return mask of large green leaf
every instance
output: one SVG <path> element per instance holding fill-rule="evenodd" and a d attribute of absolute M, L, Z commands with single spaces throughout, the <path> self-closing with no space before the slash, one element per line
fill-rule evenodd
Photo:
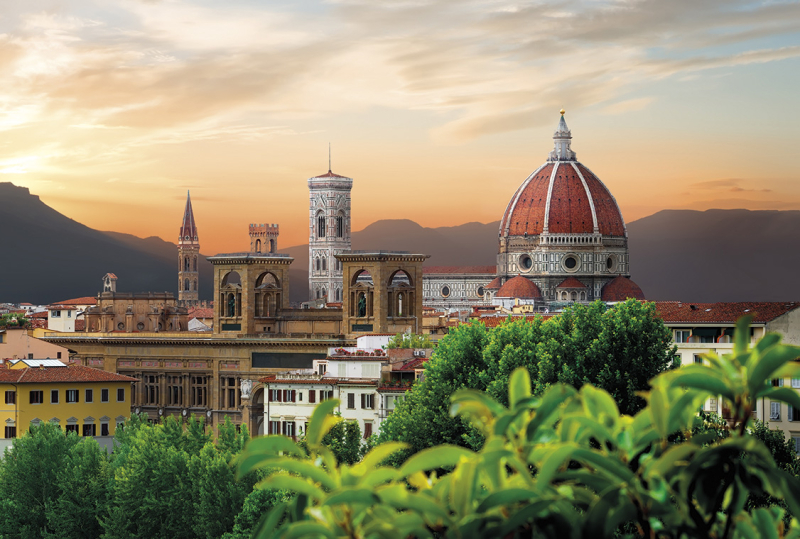
<path fill-rule="evenodd" d="M 564 384 L 557 384 L 550 387 L 544 394 L 534 417 L 528 425 L 526 434 L 528 441 L 533 440 L 538 429 L 549 420 L 554 413 L 566 402 L 578 393 L 572 386 Z"/>
<path fill-rule="evenodd" d="M 736 328 L 734 334 L 734 354 L 737 355 L 743 354 L 748 350 L 750 339 L 750 325 L 753 319 L 753 315 L 747 315 L 737 319 Z"/>
<path fill-rule="evenodd" d="M 275 506 L 268 512 L 264 514 L 257 525 L 253 530 L 253 538 L 258 539 L 269 539 L 273 537 L 275 529 L 286 512 L 288 503 L 282 502 Z"/>
<path fill-rule="evenodd" d="M 322 500 L 325 496 L 325 492 L 308 480 L 295 476 L 291 476 L 280 473 L 271 475 L 259 483 L 259 488 L 268 487 L 276 489 L 284 489 L 298 493 L 304 494 L 316 500 Z"/>
<path fill-rule="evenodd" d="M 763 392 L 758 396 L 768 398 L 773 401 L 778 401 L 786 403 L 796 408 L 800 409 L 800 395 L 795 389 L 787 387 L 770 387 Z"/>
<path fill-rule="evenodd" d="M 526 368 L 522 367 L 519 367 L 513 371 L 509 379 L 508 385 L 509 397 L 509 407 L 513 409 L 521 400 L 531 396 L 530 387 L 531 387 L 529 374 Z"/>
<path fill-rule="evenodd" d="M 757 398 L 769 379 L 774 378 L 777 371 L 786 364 L 800 356 L 800 348 L 792 346 L 776 344 L 768 349 L 762 354 L 757 363 L 753 368 L 748 381 L 750 394 Z"/>
<path fill-rule="evenodd" d="M 366 454 L 359 464 L 368 470 L 370 470 L 378 466 L 390 456 L 396 452 L 409 448 L 408 444 L 401 442 L 386 442 L 375 447 Z"/>
<path fill-rule="evenodd" d="M 418 472 L 438 469 L 454 466 L 462 459 L 469 459 L 473 458 L 477 455 L 469 450 L 458 446 L 447 444 L 443 444 L 435 447 L 422 450 L 408 459 L 400 469 L 400 473 L 403 478 Z"/>
<path fill-rule="evenodd" d="M 269 461 L 268 466 L 270 469 L 287 471 L 298 474 L 319 484 L 325 488 L 330 490 L 334 489 L 338 486 L 336 481 L 328 473 L 325 469 L 318 467 L 307 461 L 303 461 L 295 459 L 283 457 Z"/>
<path fill-rule="evenodd" d="M 671 383 L 676 386 L 683 386 L 707 392 L 712 395 L 720 395 L 732 402 L 736 400 L 736 396 L 732 388 L 722 379 L 716 377 L 720 374 L 707 366 L 695 364 L 684 367 L 670 374 Z"/>
<path fill-rule="evenodd" d="M 331 495 L 323 501 L 322 505 L 326 506 L 343 504 L 351 507 L 357 504 L 368 505 L 372 505 L 380 502 L 380 498 L 370 489 L 357 487 L 358 488 L 348 488 L 342 489 Z"/>
<path fill-rule="evenodd" d="M 495 492 L 483 499 L 476 509 L 476 513 L 483 513 L 499 506 L 507 506 L 530 500 L 540 495 L 538 491 L 530 489 L 523 489 L 513 488 Z"/>
<path fill-rule="evenodd" d="M 282 536 L 282 539 L 320 538 L 323 537 L 333 539 L 337 538 L 337 533 L 320 523 L 309 521 L 303 521 L 290 524 Z"/>
<path fill-rule="evenodd" d="M 337 399 L 327 399 L 316 406 L 307 427 L 306 438 L 309 447 L 314 447 L 320 445 L 322 439 L 335 424 L 337 421 L 330 416 L 341 402 Z"/>
<path fill-rule="evenodd" d="M 238 470 L 238 476 L 242 477 L 257 468 L 265 465 L 271 460 L 278 458 L 282 454 L 301 456 L 305 456 L 303 450 L 296 445 L 292 440 L 284 436 L 278 435 L 271 435 L 253 439 L 248 443 L 243 452 L 239 457 L 237 462 Z"/>

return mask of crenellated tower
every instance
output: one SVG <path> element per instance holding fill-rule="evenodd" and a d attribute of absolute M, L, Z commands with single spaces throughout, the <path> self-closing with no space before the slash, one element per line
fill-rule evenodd
<path fill-rule="evenodd" d="M 325 299 L 330 303 L 342 301 L 342 287 L 343 265 L 334 255 L 351 251 L 351 191 L 353 179 L 333 173 L 329 168 L 328 173 L 308 179 L 310 209 L 309 214 L 310 222 L 309 233 L 309 300 Z"/>
<path fill-rule="evenodd" d="M 200 248 L 197 229 L 194 218 L 190 196 L 187 191 L 187 201 L 178 240 L 178 248 L 179 262 L 178 275 L 179 279 L 178 294 L 179 305 L 186 306 L 196 304 L 199 300 L 198 281 L 199 283 L 198 262 Z"/>
<path fill-rule="evenodd" d="M 250 248 L 250 252 L 262 254 L 260 253 L 268 254 L 277 252 L 277 243 L 279 232 L 279 224 L 249 224 Z"/>

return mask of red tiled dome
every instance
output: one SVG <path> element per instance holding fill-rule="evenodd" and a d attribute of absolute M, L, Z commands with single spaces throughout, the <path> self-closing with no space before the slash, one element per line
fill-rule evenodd
<path fill-rule="evenodd" d="M 542 296 L 538 286 L 530 280 L 522 276 L 516 276 L 506 282 L 498 291 L 494 296 L 500 298 L 513 298 L 528 299 L 541 298 Z"/>
<path fill-rule="evenodd" d="M 600 298 L 604 301 L 623 301 L 629 298 L 640 300 L 645 300 L 645 296 L 640 287 L 629 278 L 622 276 L 617 276 L 603 287 Z"/>
<path fill-rule="evenodd" d="M 502 282 L 500 277 L 496 277 L 496 278 L 492 280 L 489 284 L 484 287 L 487 289 L 492 290 L 496 290 L 501 288 Z"/>
<path fill-rule="evenodd" d="M 587 288 L 586 285 L 574 277 L 568 277 L 555 288 Z"/>
<path fill-rule="evenodd" d="M 501 222 L 501 234 L 507 236 L 538 235 L 543 232 L 546 220 L 549 233 L 593 233 L 596 225 L 598 233 L 608 236 L 626 236 L 624 221 L 614 198 L 602 182 L 587 168 L 579 162 L 547 162 L 524 181 L 509 203 Z"/>
<path fill-rule="evenodd" d="M 546 163 L 540 167 L 523 182 L 510 201 L 501 220 L 500 236 L 534 236 L 547 232 L 554 234 L 586 234 L 599 233 L 605 236 L 627 237 L 624 221 L 616 201 L 604 184 L 587 168 L 576 160 L 575 154 L 570 147 L 571 133 L 565 122 L 562 110 L 562 116 L 554 136 L 555 148 L 550 154 Z"/>

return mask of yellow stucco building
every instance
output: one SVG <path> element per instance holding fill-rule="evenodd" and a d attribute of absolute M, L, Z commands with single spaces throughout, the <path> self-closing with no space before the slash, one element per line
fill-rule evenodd
<path fill-rule="evenodd" d="M 81 436 L 94 437 L 104 446 L 109 447 L 118 425 L 130 418 L 131 394 L 131 383 L 136 380 L 130 377 L 79 365 L 67 365 L 56 360 L 19 360 L 7 364 L 0 369 L 0 422 L 3 428 L 0 446 L 9 445 L 12 439 L 22 435 L 30 426 L 46 422 L 54 423 L 67 432 L 74 432 Z"/>

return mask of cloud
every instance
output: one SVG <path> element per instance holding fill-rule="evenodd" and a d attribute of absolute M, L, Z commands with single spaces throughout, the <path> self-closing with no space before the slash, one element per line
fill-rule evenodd
<path fill-rule="evenodd" d="M 692 183 L 689 187 L 699 190 L 710 190 L 714 191 L 725 190 L 732 192 L 772 192 L 772 189 L 765 188 L 757 189 L 741 187 L 739 184 L 743 182 L 747 182 L 747 180 L 733 178 L 729 179 L 714 180 Z"/>

